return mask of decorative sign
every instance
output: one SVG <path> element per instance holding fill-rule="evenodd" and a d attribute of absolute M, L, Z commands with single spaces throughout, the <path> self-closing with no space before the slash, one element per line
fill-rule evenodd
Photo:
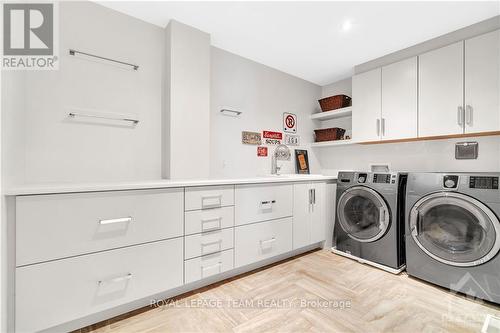
<path fill-rule="evenodd" d="M 269 148 L 260 146 L 258 147 L 257 148 L 257 156 L 261 157 L 265 157 L 268 156 L 268 149 Z"/>
<path fill-rule="evenodd" d="M 309 174 L 309 166 L 307 150 L 295 150 L 296 168 L 298 174 Z"/>
<path fill-rule="evenodd" d="M 254 132 L 242 131 L 242 143 L 244 144 L 257 145 L 262 145 L 261 134 L 257 132 Z"/>
<path fill-rule="evenodd" d="M 295 114 L 289 113 L 283 113 L 283 128 L 284 132 L 291 133 L 296 133 L 297 131 L 297 117 Z"/>
<path fill-rule="evenodd" d="M 265 131 L 263 131 L 263 138 L 274 139 L 278 140 L 282 140 L 283 138 L 283 136 L 281 132 Z"/>
<path fill-rule="evenodd" d="M 275 139 L 265 139 L 264 142 L 264 144 L 269 145 L 279 145 L 281 144 L 281 140 Z"/>
<path fill-rule="evenodd" d="M 297 135 L 285 134 L 285 145 L 292 146 L 299 146 L 300 144 L 300 136 Z"/>

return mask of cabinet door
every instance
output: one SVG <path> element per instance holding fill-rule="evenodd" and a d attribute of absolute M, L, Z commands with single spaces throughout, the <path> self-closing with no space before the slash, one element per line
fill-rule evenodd
<path fill-rule="evenodd" d="M 303 247 L 310 244 L 310 215 L 312 202 L 311 187 L 309 183 L 303 184 L 294 184 L 294 195 L 293 218 L 293 248 L 295 249 Z"/>
<path fill-rule="evenodd" d="M 384 67 L 382 69 L 382 106 L 381 135 L 383 140 L 391 140 L 417 137 L 417 58 L 413 57 Z"/>
<path fill-rule="evenodd" d="M 465 41 L 465 108 L 466 113 L 465 130 L 466 133 L 471 133 L 487 131 L 496 131 L 500 130 L 500 38 L 500 29 L 471 39 Z"/>
<path fill-rule="evenodd" d="M 423 54 L 419 56 L 419 106 L 418 127 L 419 137 L 459 134 L 463 134 L 463 42 L 460 42 Z"/>
<path fill-rule="evenodd" d="M 375 141 L 380 140 L 381 97 L 381 69 L 379 68 L 353 76 L 352 87 L 353 91 L 352 132 L 353 140 L 358 142 Z"/>
<path fill-rule="evenodd" d="M 310 244 L 320 242 L 325 240 L 326 232 L 326 190 L 326 183 L 314 183 L 311 185 L 312 195 L 313 195 L 311 208 L 310 219 Z"/>

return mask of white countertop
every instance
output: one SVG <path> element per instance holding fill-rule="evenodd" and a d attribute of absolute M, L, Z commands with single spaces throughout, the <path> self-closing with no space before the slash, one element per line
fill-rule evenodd
<path fill-rule="evenodd" d="M 336 180 L 337 176 L 311 175 L 294 175 L 266 176 L 246 178 L 222 179 L 197 179 L 175 180 L 159 180 L 128 182 L 102 183 L 85 183 L 81 184 L 65 183 L 23 186 L 8 188 L 3 191 L 3 195 L 13 196 L 20 195 L 54 194 L 63 193 L 90 192 L 124 190 L 149 189 L 202 186 L 217 185 L 229 185 L 267 183 L 279 183 L 309 181 L 323 181 Z"/>

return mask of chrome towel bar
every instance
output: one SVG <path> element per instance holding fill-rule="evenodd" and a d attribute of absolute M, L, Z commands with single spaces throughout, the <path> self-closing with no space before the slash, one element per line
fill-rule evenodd
<path fill-rule="evenodd" d="M 139 123 L 139 120 L 137 119 L 125 118 L 121 118 L 102 116 L 94 115 L 90 114 L 80 113 L 70 112 L 68 115 L 73 118 L 76 117 L 98 118 L 101 119 L 115 120 L 122 121 L 132 122 L 134 125 Z"/>
<path fill-rule="evenodd" d="M 112 59 L 105 57 L 100 56 L 84 52 L 72 49 L 69 49 L 69 54 L 73 56 L 74 56 L 77 54 L 86 55 L 84 56 L 93 57 L 99 59 L 117 63 L 124 65 L 131 66 L 134 70 L 138 70 L 139 68 L 139 66 L 134 64 L 128 63 L 121 61 Z"/>

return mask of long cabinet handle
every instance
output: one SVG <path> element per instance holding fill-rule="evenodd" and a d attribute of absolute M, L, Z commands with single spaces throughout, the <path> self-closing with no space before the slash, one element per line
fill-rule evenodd
<path fill-rule="evenodd" d="M 132 217 L 128 216 L 130 217 L 119 218 L 113 219 L 99 220 L 99 224 L 103 225 L 119 223 L 125 223 L 132 222 Z"/>
<path fill-rule="evenodd" d="M 463 126 L 463 121 L 464 115 L 463 116 L 464 111 L 463 113 L 463 108 L 462 106 L 458 106 L 457 111 L 457 122 L 459 126 Z"/>
<path fill-rule="evenodd" d="M 98 284 L 109 283 L 115 283 L 131 279 L 132 277 L 132 273 L 127 273 L 126 275 L 110 279 L 106 280 L 100 280 L 99 279 Z"/>
<path fill-rule="evenodd" d="M 312 189 L 313 197 L 313 202 L 311 203 L 316 204 L 316 195 L 315 197 L 316 192 L 315 189 Z"/>
<path fill-rule="evenodd" d="M 470 126 L 472 125 L 473 121 L 473 110 L 472 106 L 468 105 L 466 105 L 465 114 L 466 112 L 466 124 Z"/>
<path fill-rule="evenodd" d="M 382 136 L 385 136 L 385 118 L 381 118 L 381 130 Z"/>
<path fill-rule="evenodd" d="M 379 117 L 376 121 L 376 126 L 377 136 L 380 136 L 380 121 Z"/>

